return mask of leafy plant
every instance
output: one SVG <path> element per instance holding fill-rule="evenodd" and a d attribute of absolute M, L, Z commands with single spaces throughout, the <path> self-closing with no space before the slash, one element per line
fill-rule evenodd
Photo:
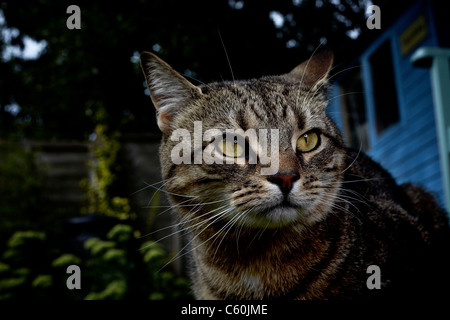
<path fill-rule="evenodd" d="M 42 216 L 39 211 L 39 186 L 43 177 L 35 164 L 33 154 L 17 143 L 10 142 L 8 143 L 0 143 L 0 209 L 1 213 L 0 234 L 0 243 L 4 243 L 13 233 L 16 230 L 27 229 L 36 224 L 38 217 Z"/>
<path fill-rule="evenodd" d="M 90 254 L 89 258 L 81 259 L 73 254 L 61 253 L 60 248 L 52 247 L 44 233 L 33 231 L 18 231 L 9 239 L 7 248 L 0 257 L 0 299 L 85 299 L 89 300 L 150 299 L 178 299 L 191 297 L 187 280 L 177 276 L 167 268 L 163 268 L 169 260 L 168 255 L 158 243 L 148 241 L 142 244 L 138 251 L 137 240 L 134 235 L 136 233 L 130 225 L 124 224 L 117 224 L 108 233 L 106 239 L 92 238 L 84 243 Z M 69 265 L 79 265 L 81 272 L 81 290 L 68 290 L 66 283 L 69 276 L 66 272 Z"/>
<path fill-rule="evenodd" d="M 159 244 L 150 241 L 142 244 L 140 250 L 131 249 L 136 242 L 133 236 L 133 229 L 128 225 L 116 224 L 107 235 L 107 240 L 102 240 L 95 238 L 88 240 L 85 245 L 90 250 L 92 257 L 87 261 L 86 266 L 90 273 L 96 276 L 96 281 L 92 285 L 93 292 L 88 294 L 84 299 L 117 299 L 138 298 L 161 299 L 176 299 L 189 297 L 188 283 L 185 279 L 178 277 L 171 271 L 160 271 L 168 260 L 167 254 Z"/>
<path fill-rule="evenodd" d="M 128 199 L 111 195 L 111 186 L 115 180 L 114 168 L 116 164 L 116 156 L 120 146 L 117 133 L 107 134 L 106 127 L 98 125 L 95 132 L 96 138 L 92 148 L 94 159 L 90 164 L 93 174 L 91 178 L 83 181 L 88 198 L 88 206 L 84 209 L 84 213 L 93 212 L 117 218 L 120 223 L 114 225 L 104 237 L 91 238 L 84 242 L 87 255 L 79 256 L 69 253 L 64 245 L 64 234 L 47 227 L 38 210 L 39 171 L 35 168 L 33 155 L 20 147 L 0 145 L 8 152 L 0 153 L 0 207 L 2 211 L 2 218 L 7 218 L 0 226 L 2 240 L 0 244 L 0 299 L 62 299 L 73 300 L 88 299 L 92 300 L 145 299 L 171 299 L 190 298 L 190 293 L 187 280 L 176 275 L 167 265 L 171 258 L 160 244 L 149 240 L 140 245 L 138 237 L 141 232 L 133 227 L 135 215 L 131 210 Z M 66 269 L 71 265 L 77 265 L 81 272 L 81 289 L 68 289 L 67 282 L 69 275 Z M 156 193 L 150 202 L 149 219 L 154 219 L 159 201 L 160 194 Z M 2 198 L 5 193 L 9 198 Z"/>
<path fill-rule="evenodd" d="M 29 231 L 18 231 L 12 235 L 7 243 L 7 247 L 1 256 L 0 267 L 0 299 L 11 298 L 26 298 L 32 296 L 42 297 L 46 295 L 46 288 L 50 286 L 52 281 L 51 276 L 48 275 L 48 252 L 46 249 L 46 236 L 43 232 Z"/>
<path fill-rule="evenodd" d="M 97 125 L 95 129 L 93 146 L 92 150 L 95 158 L 89 163 L 92 173 L 91 177 L 82 181 L 82 186 L 86 190 L 88 201 L 88 206 L 83 209 L 83 213 L 97 212 L 115 217 L 121 220 L 133 219 L 137 216 L 131 210 L 128 199 L 116 196 L 111 197 L 109 193 L 109 189 L 115 180 L 115 176 L 113 170 L 116 161 L 117 153 L 121 147 L 118 141 L 120 134 L 116 132 L 108 136 L 106 132 L 107 128 L 102 125 Z"/>

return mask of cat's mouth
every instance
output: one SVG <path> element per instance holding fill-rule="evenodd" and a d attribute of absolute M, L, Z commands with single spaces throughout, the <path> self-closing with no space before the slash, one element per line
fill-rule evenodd
<path fill-rule="evenodd" d="M 282 201 L 276 204 L 269 206 L 256 206 L 247 211 L 245 219 L 242 219 L 243 224 L 250 227 L 269 228 L 276 228 L 293 224 L 299 221 L 304 214 L 305 210 L 303 207 L 294 204 L 287 199 L 283 199 Z"/>
<path fill-rule="evenodd" d="M 276 205 L 272 208 L 280 207 L 293 208 L 297 208 L 299 207 L 295 205 L 290 202 L 286 196 L 282 199 L 284 200 L 278 205 Z"/>
<path fill-rule="evenodd" d="M 236 223 L 247 227 L 262 228 L 276 228 L 296 224 L 300 222 L 304 219 L 309 207 L 307 202 L 298 203 L 298 201 L 294 201 L 287 195 L 278 194 L 280 193 L 264 197 L 255 197 L 241 202 L 237 201 L 230 201 L 235 210 L 230 210 L 227 215 L 229 220 L 235 221 Z"/>
<path fill-rule="evenodd" d="M 291 204 L 283 204 L 272 207 L 256 214 L 257 218 L 256 220 L 260 223 L 265 224 L 264 227 L 278 227 L 290 225 L 296 222 L 300 219 L 303 214 L 304 210 L 303 208 L 294 206 Z"/>

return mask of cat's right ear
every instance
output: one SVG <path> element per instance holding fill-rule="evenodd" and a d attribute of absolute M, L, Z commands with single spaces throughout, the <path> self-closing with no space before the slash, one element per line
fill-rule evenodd
<path fill-rule="evenodd" d="M 153 104 L 157 110 L 157 122 L 160 129 L 163 133 L 170 133 L 172 130 L 172 122 L 181 108 L 194 99 L 198 98 L 202 93 L 200 88 L 194 85 L 187 80 L 166 63 L 154 54 L 149 52 L 144 52 L 140 54 L 141 62 L 141 66 L 143 71 Z"/>
<path fill-rule="evenodd" d="M 332 51 L 328 50 L 323 50 L 313 56 L 299 65 L 295 68 L 289 73 L 284 76 L 295 80 L 300 82 L 307 88 L 312 91 L 316 91 L 317 89 L 321 88 L 324 83 L 326 83 L 328 75 L 332 66 L 334 58 Z"/>

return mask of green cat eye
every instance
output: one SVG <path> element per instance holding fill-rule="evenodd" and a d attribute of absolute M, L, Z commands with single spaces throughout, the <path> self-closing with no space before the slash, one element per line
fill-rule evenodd
<path fill-rule="evenodd" d="M 317 147 L 319 143 L 319 137 L 317 133 L 315 132 L 308 132 L 299 137 L 296 143 L 297 149 L 298 151 L 303 152 L 307 152 L 311 151 Z"/>
<path fill-rule="evenodd" d="M 244 148 L 238 143 L 236 139 L 232 140 L 228 140 L 224 139 L 217 144 L 218 148 L 225 156 L 237 158 L 243 156 L 244 154 Z"/>

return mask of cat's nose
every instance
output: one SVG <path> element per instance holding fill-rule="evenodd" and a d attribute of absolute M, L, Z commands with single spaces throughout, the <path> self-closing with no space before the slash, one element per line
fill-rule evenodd
<path fill-rule="evenodd" d="M 268 178 L 268 181 L 277 185 L 278 185 L 283 194 L 287 195 L 290 191 L 292 188 L 293 183 L 298 180 L 299 180 L 300 176 L 298 173 L 291 173 L 285 174 L 284 173 L 280 174 L 274 175 Z"/>

